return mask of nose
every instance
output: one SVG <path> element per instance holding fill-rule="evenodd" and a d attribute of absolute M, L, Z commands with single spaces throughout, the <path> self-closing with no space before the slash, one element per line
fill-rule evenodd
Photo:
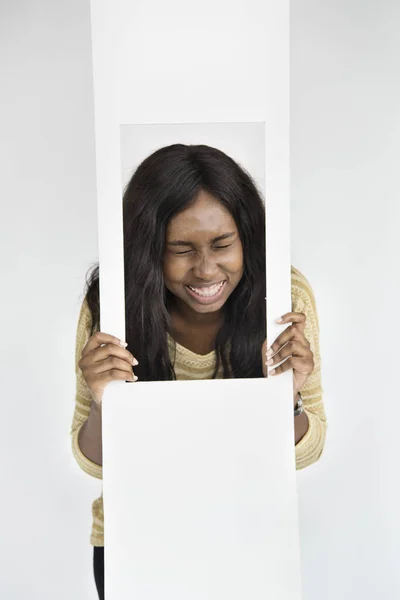
<path fill-rule="evenodd" d="M 200 279 L 207 280 L 211 280 L 215 279 L 216 275 L 218 274 L 219 268 L 217 264 L 216 259 L 208 254 L 204 254 L 197 257 L 196 263 L 193 268 L 193 272 L 194 276 Z"/>

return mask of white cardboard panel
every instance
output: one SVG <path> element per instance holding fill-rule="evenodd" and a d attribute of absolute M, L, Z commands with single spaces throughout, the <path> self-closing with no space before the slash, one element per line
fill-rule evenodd
<path fill-rule="evenodd" d="M 285 402 L 279 402 L 277 380 L 192 381 L 140 383 L 109 388 L 104 401 L 103 465 L 105 526 L 106 596 L 109 600 L 128 597 L 143 600 L 187 600 L 253 599 L 296 600 L 300 598 L 300 578 L 298 546 L 295 472 L 293 468 L 293 435 L 290 424 L 293 418 Z"/>
<path fill-rule="evenodd" d="M 100 296 L 101 302 L 101 330 L 124 337 L 124 288 L 122 234 L 120 124 L 258 122 L 265 122 L 265 163 L 267 198 L 267 243 L 268 331 L 272 339 L 281 331 L 274 319 L 290 309 L 289 147 L 289 1 L 251 0 L 246 1 L 206 0 L 196 6 L 181 0 L 164 3 L 159 0 L 92 0 L 91 7 L 99 241 L 99 256 L 101 264 Z M 290 382 L 281 382 L 282 386 L 289 390 Z"/>
<path fill-rule="evenodd" d="M 272 341 L 282 329 L 274 319 L 290 310 L 289 179 L 289 18 L 287 1 L 206 1 L 196 6 L 177 0 L 166 3 L 153 1 L 91 0 L 99 235 L 101 322 L 102 331 L 124 337 L 124 295 L 122 233 L 120 124 L 265 122 L 265 175 L 267 203 L 267 253 L 268 337 Z M 227 466 L 227 473 L 202 518 L 217 526 L 223 500 L 228 499 L 234 482 L 238 491 L 248 484 L 246 473 L 252 473 L 261 499 L 254 514 L 255 488 L 250 487 L 237 506 L 237 518 L 243 525 L 252 513 L 265 535 L 253 539 L 252 560 L 248 560 L 249 546 L 237 544 L 231 555 L 230 520 L 213 529 L 185 540 L 188 556 L 195 556 L 201 540 L 203 551 L 208 543 L 211 557 L 217 537 L 221 553 L 231 557 L 229 565 L 236 565 L 227 578 L 228 562 L 221 571 L 211 565 L 212 579 L 206 598 L 216 598 L 221 590 L 229 589 L 231 597 L 245 597 L 244 582 L 258 581 L 256 586 L 247 589 L 252 597 L 300 599 L 300 567 L 298 542 L 292 404 L 292 376 L 288 373 L 275 379 L 227 382 L 177 382 L 110 385 L 104 399 L 103 440 L 106 553 L 105 579 L 107 600 L 133 596 L 137 600 L 160 597 L 153 581 L 153 572 L 163 573 L 172 599 L 184 598 L 188 583 L 166 572 L 162 552 L 151 555 L 145 551 L 144 538 L 118 525 L 124 521 L 136 530 L 164 521 L 165 509 L 162 496 L 155 496 L 147 512 L 132 511 L 130 506 L 145 507 L 149 489 L 136 483 L 143 478 L 146 465 L 147 480 L 162 482 L 166 466 L 153 460 L 143 431 L 148 431 L 153 418 L 158 421 L 158 435 L 163 429 L 163 423 L 175 424 L 175 437 L 150 436 L 156 455 L 177 456 L 182 452 L 193 460 L 204 477 L 204 495 L 210 492 L 206 471 L 213 463 Z M 190 496 L 182 523 L 175 513 L 175 524 L 190 523 L 199 511 L 195 493 Z M 129 570 L 118 567 L 122 564 L 135 565 L 137 556 L 148 557 L 141 562 L 141 579 L 132 581 Z M 220 428 L 219 444 L 210 418 L 213 413 L 217 421 L 229 413 L 230 428 Z M 242 481 L 228 478 L 233 474 L 235 452 L 240 452 Z M 202 468 L 198 460 L 204 445 L 197 435 L 210 439 L 210 454 L 205 454 Z M 169 507 L 179 500 L 177 478 L 169 489 Z M 204 593 L 206 580 L 202 581 L 201 561 L 191 564 Z M 278 548 L 273 570 L 265 560 L 273 547 Z M 243 424 L 242 436 L 235 446 L 234 435 Z M 174 540 L 181 557 L 183 536 Z M 179 437 L 178 432 L 191 431 L 192 437 Z M 162 407 L 154 403 L 157 398 L 165 398 Z M 197 419 L 201 408 L 205 420 Z M 265 492 L 268 481 L 268 504 Z M 239 595 L 231 596 L 236 587 Z"/>

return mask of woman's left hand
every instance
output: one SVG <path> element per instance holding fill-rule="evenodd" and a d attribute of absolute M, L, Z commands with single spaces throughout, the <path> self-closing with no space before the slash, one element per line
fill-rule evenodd
<path fill-rule="evenodd" d="M 262 355 L 264 376 L 270 375 L 274 376 L 293 368 L 293 383 L 294 405 L 296 405 L 298 398 L 298 393 L 304 385 L 314 369 L 314 357 L 309 343 L 304 334 L 306 317 L 303 313 L 291 312 L 286 314 L 276 321 L 281 324 L 288 323 L 293 323 L 281 333 L 270 347 L 267 346 L 267 340 L 263 345 Z M 277 367 L 275 365 L 286 359 L 282 364 Z"/>

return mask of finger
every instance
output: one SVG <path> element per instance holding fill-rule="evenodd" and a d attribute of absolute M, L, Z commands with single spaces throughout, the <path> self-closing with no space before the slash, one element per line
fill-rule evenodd
<path fill-rule="evenodd" d="M 100 372 L 97 365 L 102 364 L 109 358 L 115 358 L 115 360 L 119 360 L 128 366 L 130 369 L 138 364 L 138 362 L 131 353 L 124 349 L 115 345 L 108 344 L 103 347 L 98 348 L 88 353 L 82 357 L 78 364 L 78 365 L 82 372 L 94 370 L 94 372 Z"/>
<path fill-rule="evenodd" d="M 277 364 L 284 359 L 290 356 L 295 356 L 300 357 L 306 359 L 312 357 L 312 353 L 307 346 L 296 340 L 292 339 L 272 357 L 266 361 L 267 366 L 271 367 Z"/>
<path fill-rule="evenodd" d="M 124 381 L 137 381 L 138 378 L 132 373 L 128 373 L 124 370 L 112 369 L 114 370 L 107 371 L 101 374 L 96 377 L 96 381 L 102 388 L 111 381 L 119 380 Z"/>
<path fill-rule="evenodd" d="M 280 324 L 290 323 L 296 324 L 296 325 L 300 332 L 304 332 L 306 320 L 306 315 L 301 312 L 290 312 L 285 314 L 279 319 L 278 318 L 276 322 Z"/>
<path fill-rule="evenodd" d="M 275 354 L 286 344 L 291 340 L 294 339 L 302 343 L 304 337 L 295 326 L 291 325 L 284 330 L 276 339 L 267 352 L 267 358 L 271 358 Z"/>
<path fill-rule="evenodd" d="M 100 347 L 103 344 L 111 344 L 115 345 L 119 347 L 126 348 L 127 344 L 116 337 L 111 335 L 100 332 L 96 332 L 93 336 L 92 335 L 83 349 L 82 356 L 83 356 L 95 349 Z"/>
<path fill-rule="evenodd" d="M 266 363 L 266 354 L 268 346 L 268 340 L 266 339 L 263 344 L 261 350 L 262 371 L 264 377 L 267 377 L 268 373 L 268 369 Z"/>
<path fill-rule="evenodd" d="M 304 375 L 310 375 L 313 369 L 312 364 L 309 360 L 305 360 L 300 358 L 291 357 L 286 360 L 282 364 L 274 368 L 267 374 L 273 376 L 278 375 L 288 370 L 293 369 L 300 373 Z"/>
<path fill-rule="evenodd" d="M 102 361 L 111 356 L 114 356 L 123 360 L 126 360 L 130 365 L 136 366 L 138 363 L 137 358 L 133 356 L 131 352 L 119 346 L 112 344 L 107 344 L 95 349 L 91 352 L 87 354 L 84 358 L 89 357 L 96 362 Z"/>
<path fill-rule="evenodd" d="M 132 364 L 115 356 L 111 356 L 102 361 L 94 363 L 92 367 L 92 373 L 100 374 L 108 371 L 116 370 L 125 371 L 131 375 L 133 371 Z"/>

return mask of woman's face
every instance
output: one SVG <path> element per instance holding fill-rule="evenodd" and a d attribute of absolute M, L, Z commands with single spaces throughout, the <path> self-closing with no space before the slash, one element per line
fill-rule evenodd
<path fill-rule="evenodd" d="M 192 205 L 171 219 L 167 227 L 164 260 L 164 277 L 166 287 L 175 297 L 197 313 L 210 313 L 220 310 L 243 276 L 243 250 L 236 224 L 232 216 L 222 204 L 208 193 L 202 191 Z"/>

